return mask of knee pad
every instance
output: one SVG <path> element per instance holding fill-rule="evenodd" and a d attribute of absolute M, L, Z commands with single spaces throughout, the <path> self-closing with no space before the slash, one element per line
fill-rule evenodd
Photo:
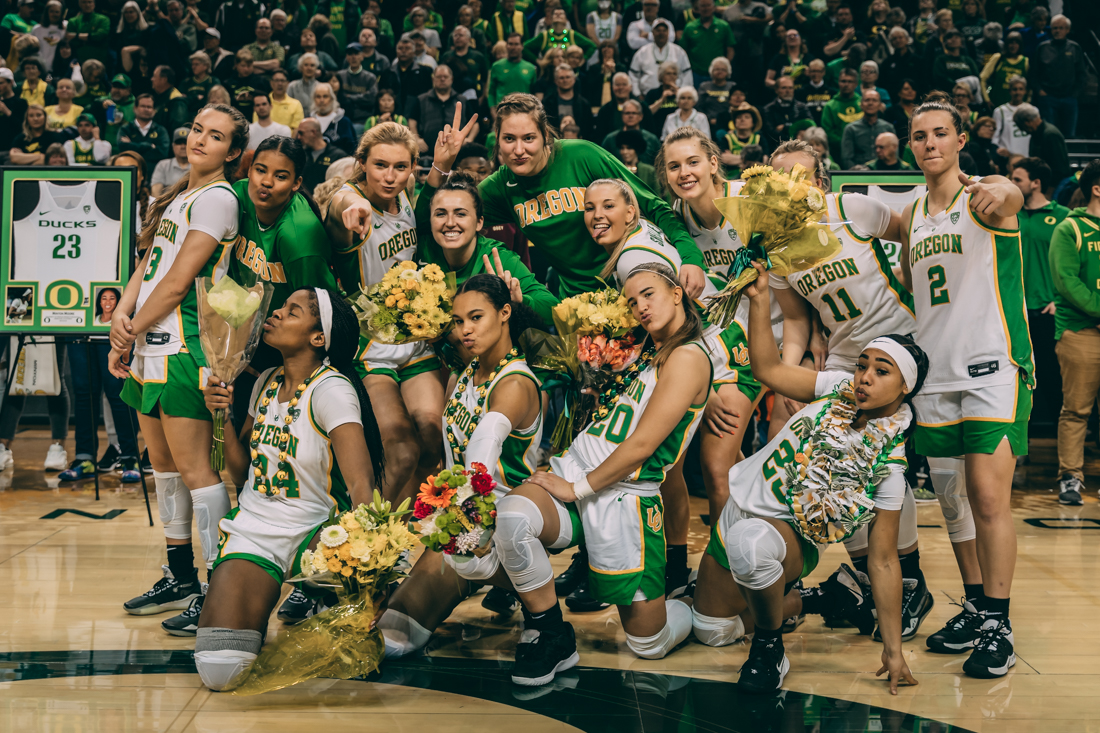
<path fill-rule="evenodd" d="M 215 627 L 198 628 L 195 647 L 195 659 L 197 670 L 204 685 L 214 691 L 222 691 L 232 689 L 241 683 L 246 672 L 258 655 L 262 644 L 262 638 L 259 631 L 249 629 L 239 630 Z"/>
<path fill-rule="evenodd" d="M 191 495 L 178 472 L 153 472 L 157 497 L 158 511 L 167 539 L 190 539 L 193 513 L 193 504 Z"/>
<path fill-rule="evenodd" d="M 665 604 L 666 608 L 666 624 L 658 634 L 648 637 L 638 637 L 627 634 L 627 645 L 634 654 L 641 658 L 657 660 L 664 657 L 673 649 L 687 638 L 692 628 L 692 611 L 685 603 L 675 600 L 667 600 Z"/>
<path fill-rule="evenodd" d="M 897 547 L 898 551 L 910 548 L 918 542 L 917 510 L 914 496 L 911 487 L 907 486 L 903 499 L 903 503 L 900 512 Z"/>
<path fill-rule="evenodd" d="M 382 632 L 385 646 L 384 658 L 399 658 L 417 652 L 427 644 L 431 636 L 430 632 L 408 615 L 392 609 L 387 609 L 380 618 L 377 625 Z"/>
<path fill-rule="evenodd" d="M 966 491 L 965 460 L 957 458 L 928 458 L 930 477 L 946 523 L 951 543 L 959 543 L 976 539 L 976 531 Z"/>
<path fill-rule="evenodd" d="M 497 502 L 497 527 L 493 542 L 500 554 L 500 560 L 517 591 L 522 593 L 531 592 L 553 581 L 553 573 L 547 552 L 538 538 L 543 529 L 543 518 L 537 506 L 531 500 L 521 496 L 508 494 Z"/>
<path fill-rule="evenodd" d="M 727 555 L 733 575 L 738 582 L 746 588 L 752 590 L 762 590 L 782 580 L 783 576 L 782 562 L 786 554 L 786 544 L 778 530 L 763 519 L 752 518 L 741 520 L 734 524 L 726 541 Z"/>
<path fill-rule="evenodd" d="M 452 555 L 444 554 L 443 559 L 445 564 L 451 567 L 463 579 L 476 582 L 486 582 L 497 572 L 501 565 L 498 552 L 494 544 L 486 555 L 482 557 L 472 556 L 468 558 L 457 559 Z"/>
<path fill-rule="evenodd" d="M 230 511 L 231 506 L 224 483 L 219 483 L 215 485 L 197 489 L 190 494 L 194 507 L 194 512 L 199 533 L 203 557 L 208 569 L 212 568 L 213 561 L 217 558 L 219 539 L 218 523 Z"/>
<path fill-rule="evenodd" d="M 699 613 L 693 606 L 692 611 L 692 623 L 694 636 L 702 643 L 709 646 L 716 647 L 728 645 L 745 636 L 745 628 L 743 620 L 740 616 L 729 618 L 712 617 Z"/>

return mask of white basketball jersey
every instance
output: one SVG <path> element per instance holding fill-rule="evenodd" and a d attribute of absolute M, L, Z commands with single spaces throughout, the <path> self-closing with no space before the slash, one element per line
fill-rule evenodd
<path fill-rule="evenodd" d="M 380 211 L 372 207 L 372 230 L 368 238 L 360 240 L 356 235 L 354 248 L 341 256 L 357 258 L 359 283 L 344 283 L 344 287 L 352 293 L 356 287 L 366 288 L 380 281 L 390 269 L 399 262 L 414 259 L 417 241 L 417 224 L 413 208 L 406 194 L 403 190 L 398 197 L 399 213 L 395 214 Z M 366 198 L 362 190 L 355 184 L 344 184 L 341 190 L 348 190 L 361 197 Z M 341 272 L 348 272 L 352 268 L 343 268 Z"/>
<path fill-rule="evenodd" d="M 635 232 L 629 236 L 616 262 L 615 275 L 621 288 L 625 285 L 626 277 L 633 268 L 641 264 L 656 262 L 667 265 L 678 275 L 682 264 L 680 255 L 658 226 L 642 218 Z M 716 295 L 719 290 L 709 277 L 700 298 Z"/>
<path fill-rule="evenodd" d="M 205 195 L 228 195 L 237 200 L 232 188 L 224 179 L 179 195 L 165 209 L 161 217 L 150 252 L 149 260 L 139 293 L 135 312 L 139 311 L 172 267 L 191 229 L 191 216 L 203 216 L 203 208 L 200 202 Z M 193 286 L 178 307 L 136 339 L 135 353 L 145 356 L 161 356 L 175 354 L 186 349 L 186 337 L 198 334 L 196 293 Z M 237 233 L 235 224 L 229 237 L 222 241 L 199 275 L 212 277 L 216 281 L 226 274 L 231 250 Z"/>
<path fill-rule="evenodd" d="M 119 276 L 119 267 L 121 222 L 111 219 L 98 208 L 95 200 L 96 182 L 90 181 L 74 186 L 61 186 L 40 180 L 38 204 L 30 215 L 13 223 L 14 242 L 13 251 L 14 265 L 12 279 L 18 281 L 38 281 L 44 284 L 66 279 L 81 285 L 83 295 L 82 306 L 89 306 L 91 297 L 90 283 L 116 281 Z M 44 304 L 44 288 L 40 288 L 40 304 Z"/>
<path fill-rule="evenodd" d="M 927 192 L 926 185 L 913 186 L 911 190 L 899 193 L 886 190 L 878 185 L 868 185 L 867 194 L 870 198 L 884 203 L 896 212 L 904 212 L 905 208 Z M 880 239 L 880 243 L 890 263 L 892 268 L 899 268 L 901 264 L 901 243 L 888 240 Z"/>
<path fill-rule="evenodd" d="M 940 393 L 1013 383 L 1022 369 L 1029 380 L 1033 369 L 1023 284 L 1020 230 L 995 230 L 982 224 L 969 206 L 969 196 L 962 188 L 945 211 L 933 216 L 928 213 L 927 195 L 915 202 L 909 229 L 909 250 L 917 323 L 916 340 L 928 355 L 931 366 L 922 392 Z"/>
<path fill-rule="evenodd" d="M 854 373 L 862 349 L 873 339 L 890 333 L 911 334 L 916 330 L 912 297 L 896 279 L 878 242 L 850 224 L 845 224 L 835 231 L 843 248 L 834 258 L 812 269 L 787 275 L 786 282 L 814 307 L 829 332 L 829 354 L 825 369 Z M 841 194 L 827 194 L 826 201 L 829 222 L 846 221 Z"/>
<path fill-rule="evenodd" d="M 239 497 L 239 505 L 250 514 L 268 524 L 279 527 L 296 527 L 318 525 L 327 520 L 333 506 L 348 507 L 350 502 L 345 482 L 336 463 L 329 436 L 316 424 L 311 401 L 318 388 L 329 380 L 349 380 L 334 369 L 326 367 L 309 384 L 298 401 L 299 415 L 291 424 L 287 458 L 290 467 L 287 490 L 274 496 L 264 496 L 254 489 L 254 468 L 250 466 L 247 479 Z M 258 427 L 260 432 L 258 451 L 262 457 L 261 466 L 272 487 L 278 486 L 275 475 L 279 469 L 280 437 L 290 404 L 279 402 L 277 396 L 268 404 L 264 424 Z M 277 367 L 265 371 L 257 381 L 250 413 L 254 414 L 276 371 Z"/>
<path fill-rule="evenodd" d="M 630 387 L 626 389 L 604 419 L 593 421 L 573 442 L 567 452 L 586 472 L 590 472 L 606 460 L 635 430 L 655 390 L 658 379 L 658 370 L 650 365 L 641 371 Z M 666 474 L 676 463 L 689 444 L 697 428 L 705 403 L 691 406 L 668 436 L 634 473 L 614 486 L 620 490 L 643 495 L 656 495 Z M 705 351 L 701 344 L 691 342 Z"/>
<path fill-rule="evenodd" d="M 492 476 L 498 483 L 500 489 L 508 490 L 520 484 L 537 470 L 537 454 L 543 431 L 543 416 L 540 408 L 539 415 L 530 427 L 523 429 L 515 429 L 505 438 L 499 458 L 495 464 L 488 467 Z M 454 416 L 449 418 L 445 413 L 443 420 L 445 467 L 450 468 L 456 464 L 446 436 L 448 425 L 452 429 L 459 444 L 464 444 L 477 430 L 469 431 L 473 416 L 480 413 L 478 403 L 480 396 L 472 381 L 462 393 L 452 392 L 450 398 L 458 398 L 460 403 Z M 518 374 L 530 379 L 538 389 L 541 383 L 523 359 L 512 361 L 502 368 L 487 389 L 483 410 L 491 403 L 491 394 L 498 384 L 506 377 Z M 462 460 L 465 465 L 466 458 L 463 454 Z"/>

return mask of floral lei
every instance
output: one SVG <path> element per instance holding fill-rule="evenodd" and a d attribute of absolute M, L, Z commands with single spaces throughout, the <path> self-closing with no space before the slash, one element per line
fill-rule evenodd
<path fill-rule="evenodd" d="M 459 442 L 453 427 L 457 410 L 461 403 L 461 397 L 479 366 L 479 358 L 475 356 L 460 377 L 456 386 L 455 395 L 449 402 L 445 413 L 447 438 L 455 465 L 463 464 L 462 456 L 484 412 L 489 387 L 503 368 L 513 361 L 519 359 L 518 349 L 513 347 L 490 374 L 487 380 L 481 385 L 476 387 L 479 397 L 470 420 L 464 441 Z"/>
<path fill-rule="evenodd" d="M 849 430 L 858 413 L 851 381 L 844 381 L 827 399 L 815 418 L 803 416 L 790 427 L 802 441 L 793 462 L 786 464 L 785 500 L 795 520 L 794 526 L 803 537 L 818 544 L 841 542 L 873 519 L 874 496 L 877 485 L 891 472 L 887 463 L 894 448 L 904 440 L 904 431 L 912 419 L 911 409 L 905 404 L 893 415 L 869 421 L 854 439 Z"/>
<path fill-rule="evenodd" d="M 644 369 L 649 365 L 657 349 L 651 344 L 643 350 L 638 358 L 621 373 L 617 373 L 607 389 L 601 392 L 592 419 L 593 423 L 605 419 L 617 403 L 620 396 L 626 392 Z"/>

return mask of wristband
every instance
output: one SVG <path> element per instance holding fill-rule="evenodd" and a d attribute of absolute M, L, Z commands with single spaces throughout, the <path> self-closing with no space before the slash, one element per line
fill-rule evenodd
<path fill-rule="evenodd" d="M 431 167 L 440 172 L 443 177 L 447 177 L 452 173 L 449 171 L 445 172 L 437 166 L 436 166 L 434 162 L 433 162 Z"/>
<path fill-rule="evenodd" d="M 593 495 L 595 492 L 590 486 L 586 476 L 575 482 L 574 482 L 573 486 L 576 502 L 586 497 Z"/>

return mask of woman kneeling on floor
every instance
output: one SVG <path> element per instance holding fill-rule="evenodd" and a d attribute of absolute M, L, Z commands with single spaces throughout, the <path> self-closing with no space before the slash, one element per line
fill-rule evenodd
<path fill-rule="evenodd" d="M 783 363 L 771 334 L 768 272 L 757 263 L 759 277 L 745 292 L 750 296 L 749 349 L 754 372 L 763 384 L 800 402 L 811 403 L 794 415 L 767 446 L 730 470 L 730 497 L 713 531 L 700 570 L 692 609 L 695 638 L 713 647 L 728 644 L 745 635 L 747 621 L 756 631 L 738 683 L 744 689 L 761 692 L 779 689 L 790 666 L 783 649 L 782 620 L 801 611 L 801 597 L 789 592 L 795 583 L 814 569 L 822 546 L 841 541 L 869 521 L 870 576 L 884 646 L 879 674 L 888 673 L 891 693 L 896 694 L 898 682 L 916 684 L 901 653 L 902 581 L 896 548 L 900 512 L 905 492 L 905 438 L 916 422 L 911 402 L 928 373 L 928 358 L 909 336 L 888 335 L 873 339 L 859 356 L 854 377 L 848 372 L 821 372 Z M 853 456 L 873 470 L 866 484 Z"/>
<path fill-rule="evenodd" d="M 269 616 L 279 599 L 281 582 L 297 570 L 303 549 L 315 547 L 320 525 L 327 520 L 334 503 L 342 512 L 369 501 L 383 471 L 382 441 L 367 394 L 353 367 L 360 327 L 351 307 L 335 292 L 320 288 L 297 289 L 264 325 L 264 341 L 281 353 L 283 366 L 266 370 L 256 382 L 239 439 L 228 430 L 225 437 L 226 465 L 237 485 L 243 485 L 238 506 L 219 522 L 221 540 L 197 634 L 194 659 L 203 683 L 212 690 L 229 690 L 260 652 Z M 209 410 L 230 408 L 233 389 L 212 381 L 203 393 Z"/>

